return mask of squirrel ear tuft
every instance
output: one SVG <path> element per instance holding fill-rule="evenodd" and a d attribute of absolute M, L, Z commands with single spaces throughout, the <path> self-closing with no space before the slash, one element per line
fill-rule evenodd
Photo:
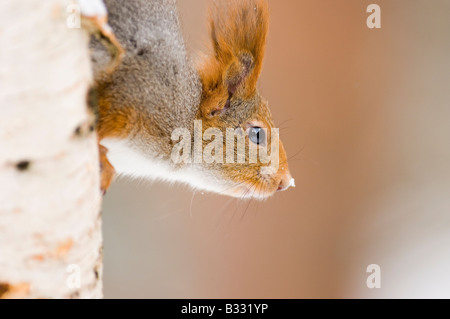
<path fill-rule="evenodd" d="M 242 53 L 239 57 L 235 58 L 229 66 L 224 75 L 224 83 L 230 95 L 234 95 L 236 91 L 245 81 L 248 76 L 251 72 L 254 66 L 254 60 L 252 56 L 248 53 Z"/>
<path fill-rule="evenodd" d="M 269 17 L 267 0 L 228 0 L 230 1 L 215 2 L 210 11 L 210 31 L 214 52 L 202 65 L 200 69 L 200 74 L 204 88 L 208 90 L 219 85 L 224 85 L 230 95 L 238 94 L 247 97 L 254 93 L 257 81 L 262 68 Z"/>

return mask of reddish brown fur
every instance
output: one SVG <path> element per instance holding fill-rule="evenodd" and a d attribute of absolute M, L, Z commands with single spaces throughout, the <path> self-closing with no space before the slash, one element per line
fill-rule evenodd
<path fill-rule="evenodd" d="M 210 8 L 210 27 L 211 39 L 214 52 L 202 62 L 199 71 L 203 87 L 203 93 L 205 97 L 218 93 L 225 96 L 229 93 L 226 83 L 235 79 L 242 82 L 237 93 L 244 98 L 250 97 L 255 91 L 258 78 L 261 71 L 265 48 L 266 37 L 269 21 L 268 3 L 264 0 L 251 0 L 247 1 L 237 0 L 217 2 Z"/>
<path fill-rule="evenodd" d="M 99 144 L 99 156 L 101 172 L 101 179 L 100 184 L 101 190 L 104 194 L 108 190 L 115 176 L 115 170 L 114 168 L 109 161 L 107 157 L 107 148 Z"/>
<path fill-rule="evenodd" d="M 134 107 L 130 107 L 122 106 L 121 108 L 117 108 L 111 109 L 111 103 L 115 102 L 103 96 L 101 90 L 99 92 L 100 97 L 99 102 L 99 123 L 97 132 L 100 140 L 107 137 L 114 138 L 124 138 L 128 136 L 133 129 L 133 125 L 136 125 L 138 117 L 136 111 Z"/>

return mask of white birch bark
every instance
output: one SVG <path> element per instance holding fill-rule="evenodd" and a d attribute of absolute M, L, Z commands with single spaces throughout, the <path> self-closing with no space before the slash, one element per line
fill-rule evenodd
<path fill-rule="evenodd" d="M 2 0 L 0 6 L 0 298 L 102 298 L 102 248 L 98 152 L 95 133 L 92 129 L 93 117 L 87 106 L 87 93 L 92 80 L 87 35 L 82 29 L 67 28 L 67 5 L 73 2 L 66 0 Z"/>

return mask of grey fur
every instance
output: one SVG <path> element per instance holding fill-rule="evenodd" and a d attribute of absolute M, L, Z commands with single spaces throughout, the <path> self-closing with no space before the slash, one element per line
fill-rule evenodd
<path fill-rule="evenodd" d="M 107 52 L 98 41 L 92 40 L 90 45 L 93 59 L 95 82 L 105 87 L 102 94 L 114 101 L 113 110 L 120 112 L 120 108 L 124 106 L 132 106 L 136 109 L 141 121 L 145 121 L 145 125 L 137 125 L 133 136 L 136 140 L 140 140 L 139 148 L 145 147 L 144 142 L 149 139 L 156 143 L 165 156 L 169 155 L 172 144 L 170 138 L 172 130 L 177 127 L 191 128 L 197 112 L 201 96 L 201 85 L 198 74 L 187 55 L 185 45 L 180 28 L 175 0 L 104 0 L 108 10 L 108 20 L 118 40 L 127 52 L 121 64 L 112 75 L 105 75 L 102 70 L 109 59 Z M 155 127 L 151 134 L 145 127 Z"/>

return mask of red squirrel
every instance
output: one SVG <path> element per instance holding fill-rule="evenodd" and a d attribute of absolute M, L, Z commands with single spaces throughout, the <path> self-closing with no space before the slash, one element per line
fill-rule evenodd
<path fill-rule="evenodd" d="M 199 189 L 240 198 L 255 198 L 262 199 L 295 185 L 289 170 L 285 151 L 282 143 L 276 144 L 279 160 L 276 169 L 268 173 L 262 173 L 263 168 L 269 165 L 258 158 L 256 162 L 250 162 L 249 150 L 268 148 L 273 139 L 270 130 L 274 125 L 267 101 L 263 99 L 257 88 L 257 81 L 262 69 L 269 18 L 267 0 L 240 0 L 216 1 L 211 7 L 209 16 L 211 52 L 204 55 L 196 66 L 187 55 L 174 0 L 105 0 L 109 16 L 109 23 L 125 53 L 123 60 L 112 72 L 103 71 L 107 55 L 98 43 L 91 41 L 95 80 L 99 108 L 98 133 L 102 174 L 102 190 L 107 189 L 116 173 L 137 177 L 145 177 L 185 183 Z M 215 127 L 225 135 L 227 127 L 242 132 L 245 143 L 245 162 L 194 162 L 194 146 L 183 154 L 188 161 L 176 164 L 173 159 L 173 150 L 178 141 L 173 139 L 173 132 L 178 128 L 185 128 L 194 138 L 194 121 L 201 121 L 201 134 Z M 224 138 L 222 148 L 216 148 L 213 154 L 225 157 L 226 143 Z M 204 151 L 210 141 L 201 136 L 200 152 Z M 236 143 L 232 152 L 238 154 L 238 147 Z"/>

